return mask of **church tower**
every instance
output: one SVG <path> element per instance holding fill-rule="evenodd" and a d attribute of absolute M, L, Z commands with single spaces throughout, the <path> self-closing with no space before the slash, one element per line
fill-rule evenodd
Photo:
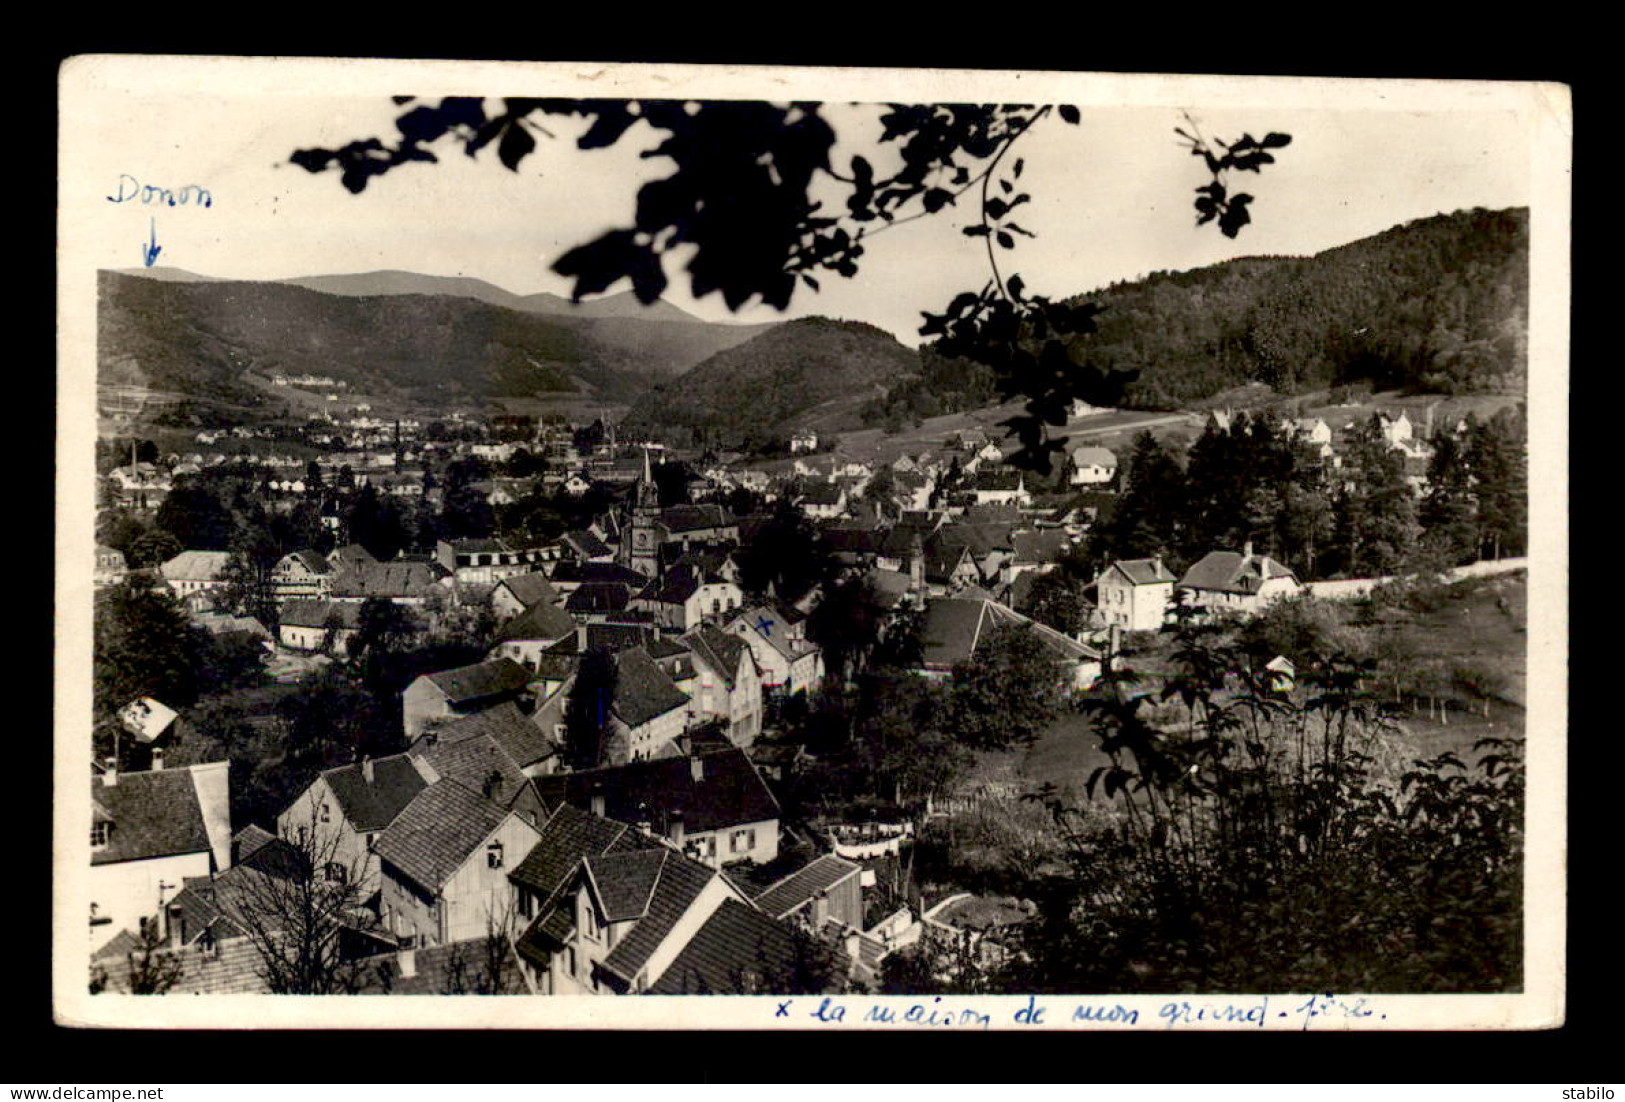
<path fill-rule="evenodd" d="M 659 575 L 659 542 L 657 528 L 659 512 L 659 494 L 652 476 L 648 450 L 644 448 L 642 476 L 636 487 L 629 530 L 623 537 L 623 545 L 630 548 L 626 564 L 630 568 L 651 578 Z"/>

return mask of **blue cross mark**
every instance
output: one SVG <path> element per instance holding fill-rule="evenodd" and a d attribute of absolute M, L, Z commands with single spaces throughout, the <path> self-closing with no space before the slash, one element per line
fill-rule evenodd
<path fill-rule="evenodd" d="M 760 617 L 755 625 L 764 636 L 768 636 L 771 632 L 772 622 L 764 615 Z"/>

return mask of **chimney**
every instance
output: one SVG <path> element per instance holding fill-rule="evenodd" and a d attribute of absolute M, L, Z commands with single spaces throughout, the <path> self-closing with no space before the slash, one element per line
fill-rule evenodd
<path fill-rule="evenodd" d="M 402 949 L 397 954 L 397 962 L 403 978 L 410 978 L 416 975 L 415 949 Z"/>
<path fill-rule="evenodd" d="M 690 758 L 691 774 L 694 783 L 698 784 L 704 780 L 704 768 L 703 759 L 697 755 Z"/>
<path fill-rule="evenodd" d="M 151 750 L 151 760 L 150 769 L 153 771 L 162 771 L 164 767 L 164 749 L 156 747 Z"/>
<path fill-rule="evenodd" d="M 374 784 L 374 768 L 373 759 L 369 758 L 363 758 L 362 763 L 362 773 L 365 783 L 369 785 Z"/>
<path fill-rule="evenodd" d="M 1253 557 L 1253 542 L 1249 539 L 1244 543 L 1243 557 L 1244 561 L 1250 561 Z"/>
<path fill-rule="evenodd" d="M 820 890 L 814 897 L 811 904 L 811 915 L 812 925 L 815 931 L 823 926 L 828 917 L 828 899 L 826 890 Z"/>
<path fill-rule="evenodd" d="M 117 756 L 109 756 L 104 759 L 105 771 L 103 775 L 103 782 L 106 787 L 115 787 L 118 779 L 117 762 Z"/>
<path fill-rule="evenodd" d="M 669 816 L 669 836 L 674 845 L 681 851 L 685 838 L 685 822 L 682 810 L 678 809 L 671 812 Z"/>
<path fill-rule="evenodd" d="M 604 795 L 600 792 L 596 792 L 590 798 L 590 809 L 592 814 L 599 817 L 606 817 L 606 801 Z"/>

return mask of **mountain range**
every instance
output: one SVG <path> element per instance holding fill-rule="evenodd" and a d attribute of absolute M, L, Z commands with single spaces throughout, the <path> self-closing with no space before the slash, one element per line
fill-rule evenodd
<path fill-rule="evenodd" d="M 676 437 L 721 442 L 780 434 L 810 424 L 833 431 L 991 404 L 995 389 L 986 368 L 918 353 L 867 323 L 817 318 L 754 326 L 707 324 L 664 302 L 645 308 L 628 294 L 577 305 L 548 294 L 517 295 L 480 280 L 390 271 L 267 282 L 228 281 L 155 268 L 100 274 L 99 365 L 103 382 L 138 382 L 162 391 L 232 401 L 264 397 L 244 373 L 310 372 L 344 380 L 357 391 L 437 404 L 544 395 L 577 395 L 630 406 L 628 424 Z M 1412 222 L 1311 257 L 1250 257 L 1185 272 L 1162 272 L 1076 297 L 1101 304 L 1098 333 L 1076 339 L 1072 356 L 1108 370 L 1138 371 L 1124 404 L 1140 408 L 1182 408 L 1258 381 L 1285 395 L 1351 382 L 1452 393 L 1517 392 L 1527 378 L 1528 210 L 1504 211 L 1465 211 Z"/>
<path fill-rule="evenodd" d="M 576 307 L 558 295 L 514 295 L 481 280 L 386 272 L 262 282 L 213 279 L 169 268 L 99 272 L 98 357 L 101 382 L 139 383 L 155 389 L 196 398 L 252 403 L 258 391 L 243 375 L 310 372 L 342 380 L 360 393 L 388 393 L 429 403 L 572 393 L 612 402 L 631 402 L 648 390 L 651 381 L 682 372 L 719 351 L 745 341 L 770 327 L 705 323 L 664 302 L 645 309 L 630 295 L 613 296 Z"/>

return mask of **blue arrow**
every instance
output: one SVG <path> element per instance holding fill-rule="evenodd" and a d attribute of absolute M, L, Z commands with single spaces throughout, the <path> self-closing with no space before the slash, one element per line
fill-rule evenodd
<path fill-rule="evenodd" d="M 143 245 L 143 257 L 145 266 L 152 268 L 162 248 L 156 242 L 155 219 L 151 220 L 150 242 Z"/>

